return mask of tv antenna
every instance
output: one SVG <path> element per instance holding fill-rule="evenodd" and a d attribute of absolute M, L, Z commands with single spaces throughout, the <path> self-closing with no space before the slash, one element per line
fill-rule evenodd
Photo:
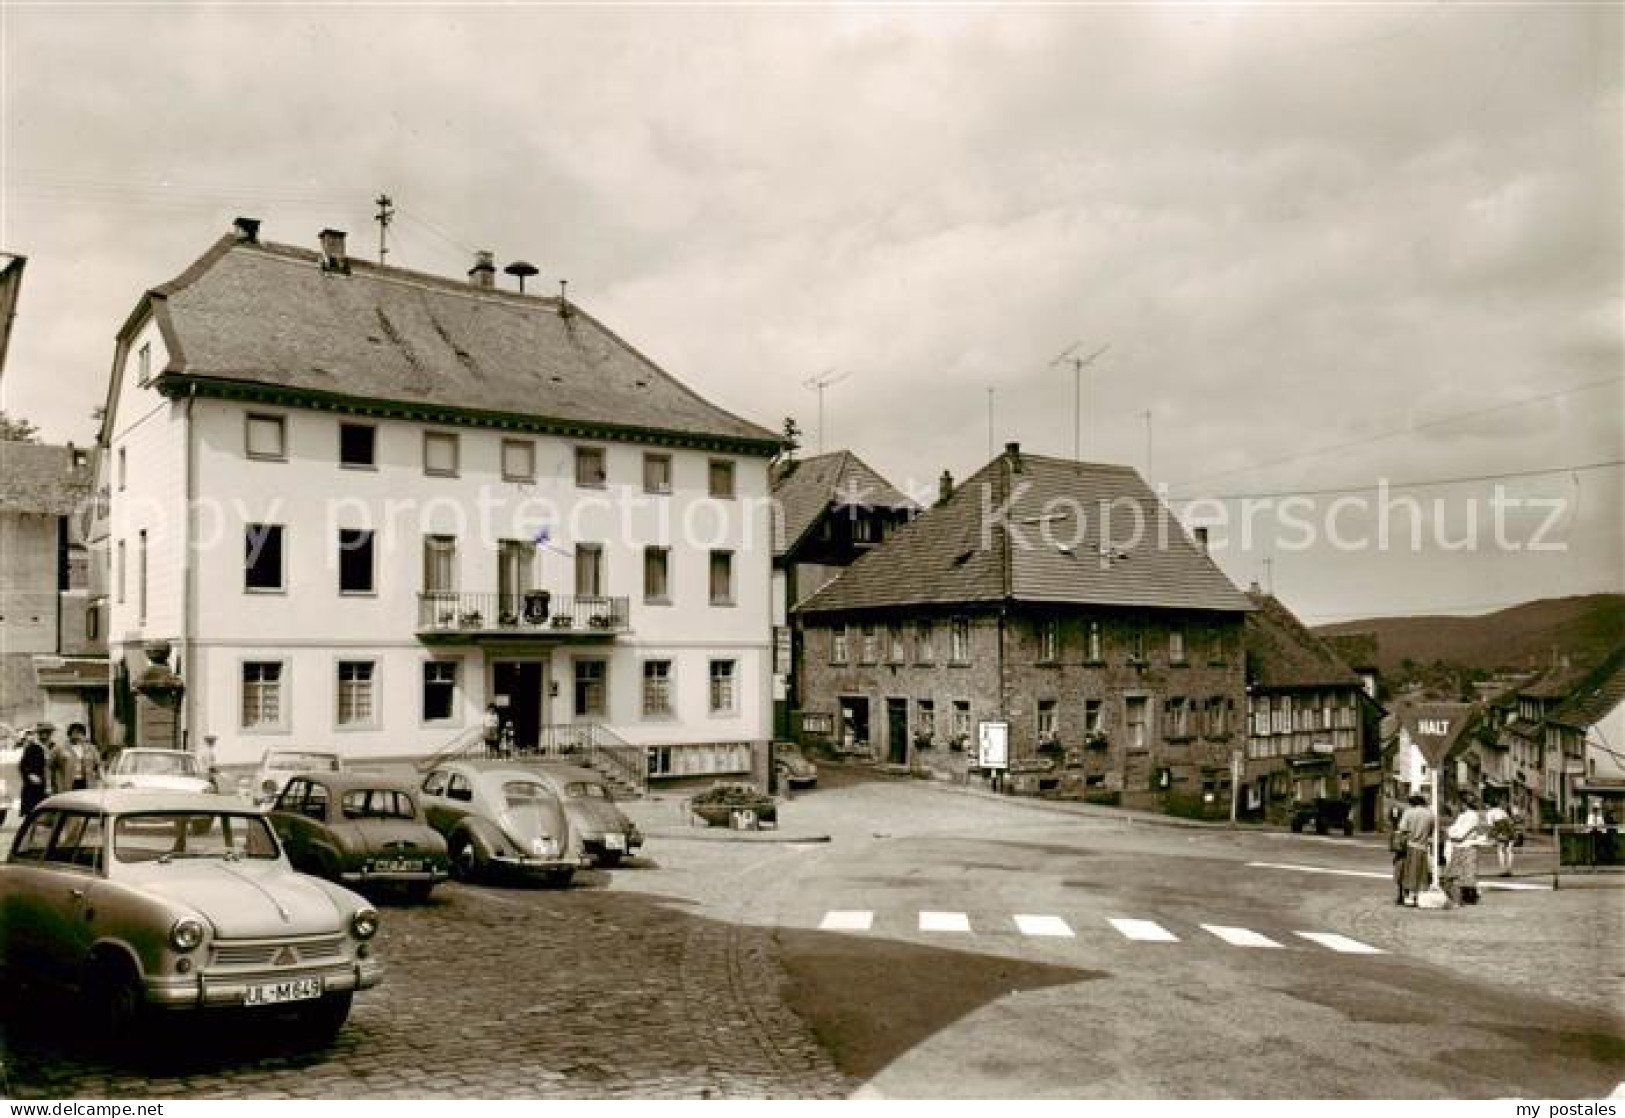
<path fill-rule="evenodd" d="M 1081 462 L 1081 418 L 1082 414 L 1081 399 L 1082 372 L 1109 349 L 1110 343 L 1105 344 L 1086 356 L 1078 356 L 1077 352 L 1083 344 L 1080 340 L 1068 348 L 1050 362 L 1050 368 L 1065 363 L 1072 365 L 1075 379 L 1074 408 L 1074 459 Z"/>
<path fill-rule="evenodd" d="M 392 200 L 387 194 L 381 193 L 375 200 L 378 210 L 374 218 L 379 226 L 379 262 L 382 266 L 388 253 L 386 231 L 394 218 L 394 205 Z"/>
<path fill-rule="evenodd" d="M 824 393 L 825 389 L 848 378 L 852 375 L 850 371 L 836 373 L 832 368 L 822 374 L 808 378 L 803 382 L 804 388 L 818 392 L 818 450 L 820 454 L 824 453 L 824 434 L 825 430 L 824 417 Z"/>

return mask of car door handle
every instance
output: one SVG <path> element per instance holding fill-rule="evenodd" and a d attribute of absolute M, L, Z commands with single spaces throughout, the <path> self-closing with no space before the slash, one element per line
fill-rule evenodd
<path fill-rule="evenodd" d="M 70 896 L 77 900 L 83 900 L 86 894 L 84 889 L 80 888 L 75 888 L 70 890 Z"/>

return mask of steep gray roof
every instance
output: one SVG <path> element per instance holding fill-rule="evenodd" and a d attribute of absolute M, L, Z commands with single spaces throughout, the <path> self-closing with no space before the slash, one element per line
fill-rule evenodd
<path fill-rule="evenodd" d="M 254 242 L 227 236 L 175 280 L 150 292 L 172 354 L 159 386 L 170 389 L 178 379 L 267 388 L 351 401 L 384 402 L 433 410 L 749 443 L 764 454 L 777 447 L 777 435 L 707 402 L 572 303 L 561 315 L 561 301 L 488 288 L 352 259 L 347 272 L 323 271 L 319 253 L 299 248 Z"/>
<path fill-rule="evenodd" d="M 71 514 L 93 490 L 93 475 L 88 465 L 74 466 L 75 451 L 71 447 L 0 440 L 0 511 L 62 516 Z"/>
<path fill-rule="evenodd" d="M 1276 596 L 1250 592 L 1249 596 L 1260 608 L 1245 619 L 1244 636 L 1248 682 L 1268 687 L 1299 687 L 1362 686 L 1362 682 L 1326 640 L 1316 637 Z"/>
<path fill-rule="evenodd" d="M 832 505 L 838 509 L 854 507 L 911 510 L 919 508 L 917 503 L 897 490 L 877 472 L 848 450 L 839 450 L 775 466 L 770 485 L 774 499 L 774 551 L 778 556 L 792 549 Z"/>
<path fill-rule="evenodd" d="M 1257 608 L 1186 536 L 1177 521 L 1131 468 L 1006 452 L 958 487 L 947 501 L 921 515 L 797 607 L 806 614 L 914 606 L 1015 602 L 1191 609 L 1243 612 Z"/>

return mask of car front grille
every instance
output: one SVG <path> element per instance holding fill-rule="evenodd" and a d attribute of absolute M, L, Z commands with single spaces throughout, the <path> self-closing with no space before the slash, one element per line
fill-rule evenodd
<path fill-rule="evenodd" d="M 344 935 L 334 935 L 290 940 L 216 941 L 213 952 L 213 966 L 229 968 L 265 968 L 337 961 L 344 959 Z"/>

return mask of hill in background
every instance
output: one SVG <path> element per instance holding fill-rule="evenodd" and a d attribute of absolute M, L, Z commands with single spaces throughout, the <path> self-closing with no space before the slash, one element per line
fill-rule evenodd
<path fill-rule="evenodd" d="M 1576 667 L 1594 665 L 1625 641 L 1625 594 L 1600 594 L 1535 601 L 1481 616 L 1426 616 L 1357 620 L 1316 627 L 1314 631 L 1322 635 L 1370 633 L 1378 640 L 1378 666 L 1387 685 L 1396 687 L 1408 680 L 1429 679 L 1439 666 L 1472 678 L 1485 678 L 1497 671 L 1542 670 L 1564 656 Z"/>

